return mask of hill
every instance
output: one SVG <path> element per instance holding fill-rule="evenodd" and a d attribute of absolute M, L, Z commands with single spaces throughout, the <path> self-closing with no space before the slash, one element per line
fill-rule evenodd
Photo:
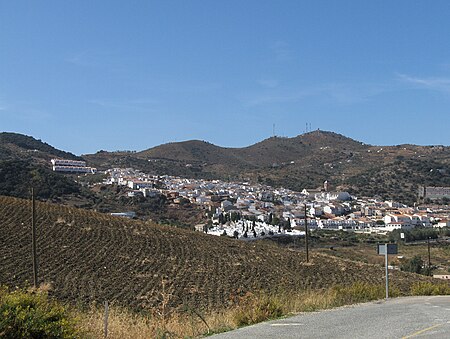
<path fill-rule="evenodd" d="M 6 160 L 17 159 L 28 160 L 33 159 L 42 162 L 47 162 L 52 158 L 62 158 L 67 159 L 80 160 L 80 158 L 71 153 L 59 150 L 48 144 L 42 141 L 26 135 L 15 133 L 2 132 L 0 135 L 0 160 Z"/>
<path fill-rule="evenodd" d="M 323 131 L 315 131 L 292 138 L 273 137 L 244 148 L 224 148 L 202 141 L 189 141 L 165 144 L 138 153 L 109 153 L 105 152 L 83 156 L 99 168 L 107 168 L 117 166 L 131 166 L 150 173 L 174 175 L 195 178 L 216 179 L 257 182 L 277 187 L 281 186 L 295 190 L 320 187 L 326 179 L 336 189 L 347 190 L 354 195 L 371 196 L 378 195 L 386 199 L 392 199 L 412 205 L 416 201 L 418 186 L 422 185 L 441 186 L 450 186 L 450 147 L 438 146 L 417 146 L 413 145 L 379 146 L 367 145 L 336 133 Z"/>
<path fill-rule="evenodd" d="M 78 303 L 82 305 L 107 300 L 116 304 L 139 309 L 154 307 L 161 303 L 162 280 L 166 281 L 164 293 L 171 295 L 169 306 L 173 308 L 187 306 L 208 309 L 219 309 L 230 305 L 235 297 L 250 291 L 293 291 L 327 288 L 335 284 L 349 284 L 356 282 L 383 283 L 383 268 L 378 265 L 372 265 L 334 258 L 323 254 L 313 253 L 311 263 L 305 264 L 303 252 L 288 250 L 264 243 L 250 243 L 137 221 L 123 219 L 85 210 L 44 203 L 37 203 L 37 235 L 40 281 L 50 283 L 53 287 L 52 293 L 59 299 Z M 0 285 L 21 286 L 32 280 L 30 241 L 30 201 L 7 197 L 0 197 L 0 245 L 2 261 L 0 268 Z M 393 272 L 392 284 L 404 292 L 409 291 L 412 282 L 428 278 L 401 272 Z"/>
<path fill-rule="evenodd" d="M 82 158 L 56 148 L 32 137 L 14 133 L 0 133 L 0 195 L 12 196 L 22 198 L 29 198 L 31 186 L 35 189 L 36 197 L 40 200 L 60 203 L 73 206 L 93 209 L 103 212 L 115 212 L 125 210 L 135 211 L 141 217 L 151 218 L 161 222 L 185 226 L 197 223 L 204 214 L 191 205 L 174 208 L 166 201 L 158 199 L 131 199 L 117 198 L 121 194 L 115 189 L 110 191 L 105 187 L 89 189 L 87 185 L 92 181 L 98 182 L 104 178 L 102 174 L 88 176 L 54 172 L 51 168 L 50 159 L 55 158 L 82 160 Z M 109 160 L 111 155 L 106 152 L 98 152 L 99 158 L 106 155 Z M 120 156 L 127 156 L 126 151 Z"/>
<path fill-rule="evenodd" d="M 50 159 L 54 158 L 77 159 L 82 159 L 70 153 L 59 150 L 44 142 L 33 137 L 15 133 L 5 133 L 0 133 L 0 195 L 7 195 L 25 198 L 30 196 L 30 188 L 34 187 L 37 193 L 38 199 L 58 199 L 64 196 L 71 195 L 80 194 L 82 188 L 72 178 L 52 171 L 50 167 Z"/>
<path fill-rule="evenodd" d="M 379 146 L 367 145 L 336 133 L 323 131 L 314 131 L 291 138 L 273 137 L 244 148 L 228 148 L 220 147 L 204 141 L 195 140 L 166 144 L 138 152 L 109 152 L 101 151 L 83 156 L 90 166 L 105 169 L 116 167 L 132 167 L 148 173 L 163 175 L 172 175 L 190 178 L 217 179 L 240 181 L 247 181 L 298 190 L 321 187 L 326 179 L 333 189 L 346 190 L 357 196 L 380 196 L 385 199 L 392 199 L 411 205 L 417 200 L 418 187 L 422 185 L 433 186 L 450 186 L 450 147 L 440 146 L 419 146 L 413 145 Z M 48 161 L 54 157 L 78 159 L 75 155 L 57 149 L 41 141 L 28 136 L 12 133 L 0 133 L 0 171 L 7 161 L 26 161 L 27 168 L 40 168 L 41 177 L 58 176 L 59 174 L 50 174 Z M 24 191 L 30 180 L 16 180 L 19 187 L 18 191 Z M 88 201 L 81 202 L 77 205 L 95 206 L 96 202 Z M 20 196 L 7 190 L 3 189 L 0 194 Z M 58 195 L 56 191 L 48 193 L 45 198 Z M 73 181 L 73 192 L 81 189 Z M 55 186 L 66 186 L 66 182 Z M 52 182 L 51 178 L 42 182 Z"/>

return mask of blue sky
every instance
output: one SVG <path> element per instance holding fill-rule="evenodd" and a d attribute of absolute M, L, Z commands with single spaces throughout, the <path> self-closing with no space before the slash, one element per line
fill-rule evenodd
<path fill-rule="evenodd" d="M 291 137 L 303 133 L 307 122 L 315 129 L 330 130 L 370 144 L 389 145 L 406 143 L 450 145 L 450 1 L 290 1 L 284 0 L 168 1 L 0 1 L 0 131 L 12 131 L 34 136 L 57 147 L 78 154 L 91 153 L 101 150 L 143 150 L 165 142 L 195 139 L 205 140 L 221 146 L 236 147 L 247 146 L 271 136 L 274 123 L 276 135 Z"/>

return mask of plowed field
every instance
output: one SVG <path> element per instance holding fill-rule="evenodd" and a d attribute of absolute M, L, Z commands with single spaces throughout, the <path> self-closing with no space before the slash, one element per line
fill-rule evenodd
<path fill-rule="evenodd" d="M 53 287 L 53 294 L 60 299 L 86 304 L 94 301 L 101 302 L 105 300 L 137 309 L 157 306 L 161 299 L 162 279 L 168 280 L 164 291 L 170 295 L 170 307 L 185 305 L 207 309 L 221 308 L 228 305 L 237 294 L 258 290 L 275 291 L 279 289 L 291 291 L 325 288 L 335 284 L 348 284 L 358 281 L 383 284 L 383 267 L 338 259 L 322 254 L 313 254 L 311 262 L 306 265 L 304 253 L 279 248 L 269 244 L 255 244 L 178 229 L 114 217 L 90 211 L 37 202 L 37 234 L 40 282 L 49 282 Z M 31 202 L 24 200 L 0 196 L 0 283 L 12 286 L 23 286 L 32 281 L 31 237 Z M 391 282 L 406 292 L 410 285 L 420 277 L 395 271 Z"/>

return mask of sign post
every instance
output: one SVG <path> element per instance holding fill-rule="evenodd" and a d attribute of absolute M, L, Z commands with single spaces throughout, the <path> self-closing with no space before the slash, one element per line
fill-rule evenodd
<path fill-rule="evenodd" d="M 386 286 L 385 288 L 386 292 L 386 301 L 389 297 L 389 280 L 388 263 L 388 252 L 386 249 L 385 254 L 385 280 Z"/>
<path fill-rule="evenodd" d="M 304 215 L 305 233 L 305 238 L 306 256 L 306 262 L 309 263 L 309 252 L 308 235 L 308 230 L 307 213 L 307 206 L 305 202 L 304 209 Z"/>
<path fill-rule="evenodd" d="M 385 267 L 386 287 L 386 301 L 389 297 L 389 285 L 388 264 L 388 255 L 391 254 L 397 254 L 398 252 L 398 248 L 397 244 L 378 244 L 377 247 L 377 253 L 380 255 L 384 255 L 385 257 Z"/>

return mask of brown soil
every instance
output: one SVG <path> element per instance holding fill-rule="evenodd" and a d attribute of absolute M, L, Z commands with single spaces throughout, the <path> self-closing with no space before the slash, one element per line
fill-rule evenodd
<path fill-rule="evenodd" d="M 187 306 L 213 310 L 224 307 L 236 300 L 236 296 L 252 291 L 264 290 L 271 292 L 326 288 L 336 284 L 350 284 L 354 282 L 384 283 L 383 268 L 378 265 L 372 265 L 336 258 L 325 254 L 313 253 L 311 263 L 306 265 L 304 252 L 285 249 L 269 244 L 259 243 L 246 243 L 235 240 L 203 234 L 172 227 L 159 226 L 152 223 L 124 219 L 90 211 L 37 202 L 37 234 L 40 282 L 52 283 L 53 293 L 58 299 L 76 302 L 82 305 L 108 300 L 113 303 L 138 309 L 158 306 L 162 299 L 162 279 L 166 280 L 165 293 L 171 307 Z M 12 287 L 29 285 L 32 280 L 30 201 L 0 196 L 0 284 L 6 284 Z M 413 282 L 428 278 L 394 271 L 391 282 L 406 293 Z"/>

